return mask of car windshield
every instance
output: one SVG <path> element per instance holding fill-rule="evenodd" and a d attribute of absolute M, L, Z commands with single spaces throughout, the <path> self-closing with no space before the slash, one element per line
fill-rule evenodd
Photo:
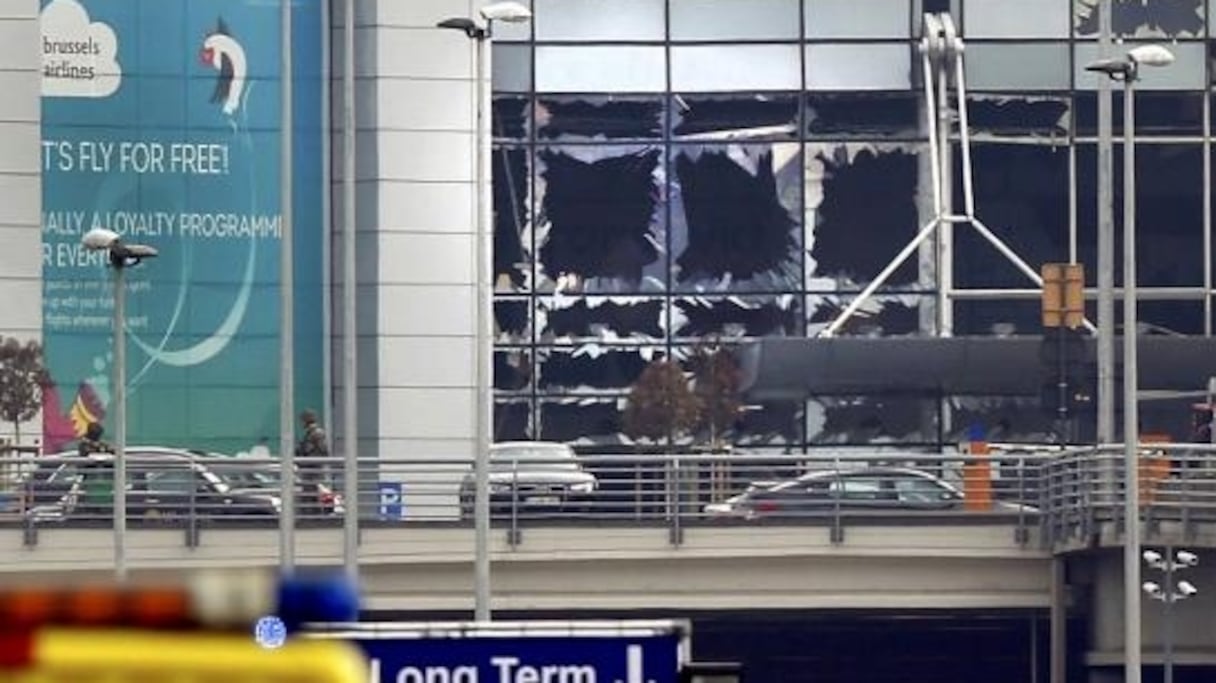
<path fill-rule="evenodd" d="M 567 447 L 560 445 L 512 445 L 510 446 L 495 446 L 491 452 L 491 464 L 494 469 L 507 470 L 516 468 L 575 471 L 579 469 L 579 465 L 573 452 Z"/>

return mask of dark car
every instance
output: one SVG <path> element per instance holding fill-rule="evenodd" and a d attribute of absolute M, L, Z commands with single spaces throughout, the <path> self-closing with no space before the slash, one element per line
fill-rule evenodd
<path fill-rule="evenodd" d="M 128 518 L 150 520 L 192 517 L 263 518 L 277 515 L 281 508 L 279 497 L 268 491 L 243 491 L 234 489 L 221 477 L 207 467 L 201 453 L 156 447 L 130 447 L 126 451 Z M 85 457 L 67 453 L 40 459 L 36 468 L 25 477 L 20 486 L 20 512 L 26 519 L 36 522 L 74 521 L 104 521 L 112 519 L 114 456 L 110 454 L 96 454 Z"/>
<path fill-rule="evenodd" d="M 929 473 L 912 468 L 871 466 L 852 469 L 829 469 L 817 470 L 787 481 L 754 483 L 745 491 L 722 502 L 706 505 L 704 511 L 709 517 L 751 519 L 780 516 L 792 517 L 819 514 L 836 509 L 863 510 L 939 511 L 961 509 L 964 503 L 964 493 L 953 485 Z M 998 502 L 995 507 L 999 512 L 1034 511 L 1027 506 Z"/>
<path fill-rule="evenodd" d="M 516 515 L 532 516 L 587 511 L 598 484 L 596 477 L 584 469 L 573 449 L 564 444 L 549 442 L 505 442 L 492 445 L 490 456 L 489 486 L 492 518 L 504 519 Z M 462 518 L 471 518 L 473 514 L 475 491 L 475 475 L 470 471 L 461 483 L 460 498 Z"/>
<path fill-rule="evenodd" d="M 207 469 L 221 478 L 231 490 L 243 493 L 269 493 L 277 496 L 281 490 L 282 467 L 272 460 L 216 455 L 210 455 L 201 460 Z M 305 517 L 327 517 L 344 514 L 343 498 L 325 483 L 304 483 L 296 469 L 296 509 L 299 515 Z"/>

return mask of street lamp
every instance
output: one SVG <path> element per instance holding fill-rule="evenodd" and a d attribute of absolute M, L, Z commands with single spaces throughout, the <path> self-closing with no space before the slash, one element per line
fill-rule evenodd
<path fill-rule="evenodd" d="M 1141 679 L 1141 645 L 1140 600 L 1135 588 L 1139 583 L 1139 539 L 1138 430 L 1138 375 L 1136 332 L 1137 328 L 1135 188 L 1135 127 L 1134 86 L 1141 66 L 1164 67 L 1174 62 L 1174 54 L 1160 45 L 1147 45 L 1131 49 L 1123 59 L 1108 58 L 1095 61 L 1085 67 L 1087 71 L 1103 74 L 1124 84 L 1124 180 L 1123 309 L 1123 371 L 1124 513 L 1125 535 L 1124 551 L 1125 653 L 1125 683 L 1139 683 Z"/>
<path fill-rule="evenodd" d="M 145 259 L 157 256 L 157 250 L 151 246 L 136 244 L 124 244 L 117 233 L 98 228 L 89 231 L 82 237 L 82 245 L 90 251 L 107 252 L 109 263 L 113 270 L 113 361 L 113 381 L 115 436 L 114 470 L 112 474 L 113 515 L 115 566 L 116 578 L 122 583 L 127 580 L 126 551 L 126 408 L 125 273 L 126 268 L 137 265 Z"/>
<path fill-rule="evenodd" d="M 1181 550 L 1172 553 L 1167 547 L 1165 555 L 1153 550 L 1145 550 L 1142 556 L 1149 567 L 1164 572 L 1164 586 L 1154 581 L 1147 581 L 1142 584 L 1142 588 L 1150 597 L 1163 603 L 1164 607 L 1163 662 L 1163 683 L 1173 683 L 1173 627 L 1172 608 L 1174 603 L 1197 594 L 1198 590 L 1193 584 L 1185 580 L 1174 582 L 1174 571 L 1196 566 L 1198 562 L 1198 556 L 1189 551 Z"/>
<path fill-rule="evenodd" d="M 521 23 L 531 19 L 531 10 L 517 2 L 495 2 L 483 6 L 479 13 L 485 26 L 468 17 L 447 18 L 436 25 L 440 28 L 458 30 L 476 43 L 476 58 L 474 84 L 476 106 L 476 221 L 475 248 L 477 267 L 475 298 L 477 302 L 476 377 L 476 430 L 474 464 L 475 491 L 474 502 L 475 536 L 475 618 L 479 621 L 490 621 L 490 565 L 488 549 L 489 531 L 489 494 L 488 459 L 492 442 L 493 380 L 493 279 L 490 180 L 491 135 L 489 128 L 489 51 L 485 44 L 491 42 L 493 22 Z"/>

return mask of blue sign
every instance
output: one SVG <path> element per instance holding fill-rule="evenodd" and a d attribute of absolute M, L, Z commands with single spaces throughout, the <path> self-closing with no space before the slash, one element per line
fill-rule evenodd
<path fill-rule="evenodd" d="M 398 520 L 404 518 L 405 513 L 404 500 L 404 484 L 397 482 L 380 482 L 379 487 L 379 494 L 378 517 L 383 520 Z"/>
<path fill-rule="evenodd" d="M 371 661 L 370 683 L 590 683 L 677 683 L 679 676 L 681 637 L 676 634 L 657 634 L 634 637 L 548 636 L 372 639 L 356 640 Z"/>

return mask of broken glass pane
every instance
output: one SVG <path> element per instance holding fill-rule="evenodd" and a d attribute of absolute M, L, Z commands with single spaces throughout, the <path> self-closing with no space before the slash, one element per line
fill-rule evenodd
<path fill-rule="evenodd" d="M 859 139 L 870 140 L 884 138 L 915 139 L 924 137 L 919 131 L 920 96 L 914 93 L 816 93 L 807 95 L 807 115 L 808 135 L 813 138 L 848 139 Z"/>
<path fill-rule="evenodd" d="M 515 298 L 495 297 L 494 307 L 497 329 L 495 344 L 530 344 L 532 340 L 530 320 L 530 301 L 526 298 Z"/>
<path fill-rule="evenodd" d="M 1049 443 L 1055 440 L 1055 434 L 1051 419 L 1044 414 L 1040 400 L 1036 397 L 949 397 L 952 428 L 944 435 L 946 443 L 956 443 L 970 440 L 969 433 L 973 426 L 984 430 L 984 440 L 993 443 L 1017 443 L 1038 444 Z M 1010 477 L 1005 477 L 1005 467 L 1016 468 L 1016 463 L 1000 460 L 1002 479 L 1017 483 L 1017 470 L 1010 471 Z"/>
<path fill-rule="evenodd" d="M 1036 335 L 1041 333 L 1042 313 L 1040 300 L 1036 299 L 1010 300 L 986 300 L 964 299 L 956 301 L 953 308 L 954 318 L 954 333 L 959 336 L 991 336 Z M 1030 289 L 1034 285 L 1028 282 L 1024 287 Z M 1087 272 L 1087 279 L 1092 279 L 1093 275 Z M 1094 320 L 1091 311 L 1090 319 Z"/>
<path fill-rule="evenodd" d="M 934 308 L 934 294 L 875 294 L 867 299 L 839 330 L 837 336 L 895 336 L 918 335 L 925 329 L 922 319 L 932 315 Z M 807 295 L 807 334 L 813 336 L 835 321 L 844 308 L 854 301 L 856 296 L 835 296 Z"/>
<path fill-rule="evenodd" d="M 533 372 L 532 361 L 532 350 L 522 348 L 500 348 L 495 349 L 494 358 L 494 389 L 500 393 L 517 393 L 530 391 L 532 383 Z"/>
<path fill-rule="evenodd" d="M 662 100 L 657 98 L 608 96 L 552 97 L 540 99 L 537 105 L 537 138 L 543 140 L 568 141 L 639 139 L 661 138 L 664 125 Z"/>
<path fill-rule="evenodd" d="M 1069 149 L 1065 146 L 982 143 L 972 145 L 973 182 L 976 214 L 986 227 L 1037 273 L 1039 264 L 1046 262 L 1068 261 L 1070 220 L 1069 177 Z M 954 227 L 954 279 L 956 287 L 969 288 L 1032 287 L 1034 283 L 975 229 L 966 223 Z M 955 197 L 963 197 L 962 176 L 955 176 Z"/>
<path fill-rule="evenodd" d="M 493 254 L 495 278 L 495 291 L 504 292 L 527 290 L 531 280 L 531 250 L 529 225 L 530 189 L 529 155 L 527 149 L 498 146 L 492 155 L 494 222 L 494 237 Z"/>
<path fill-rule="evenodd" d="M 714 338 L 745 338 L 771 336 L 801 336 L 803 328 L 800 311 L 800 296 L 791 294 L 775 296 L 688 297 L 674 299 L 672 326 L 674 337 L 691 339 Z"/>
<path fill-rule="evenodd" d="M 940 411 L 934 398 L 902 397 L 849 396 L 845 397 L 821 397 L 807 401 L 807 441 L 814 445 L 840 445 L 857 446 L 879 444 L 898 444 L 902 446 L 937 445 L 940 440 L 937 430 Z"/>
<path fill-rule="evenodd" d="M 1140 144 L 1136 148 L 1137 269 L 1138 285 L 1145 287 L 1200 287 L 1203 282 L 1203 147 L 1199 144 Z M 1096 203 L 1092 201 L 1077 201 L 1078 260 L 1086 264 L 1096 264 Z M 1095 145 L 1077 145 L 1077 193 L 1079 197 L 1095 197 L 1097 166 Z M 1122 225 L 1123 184 L 1117 180 L 1114 184 L 1113 200 L 1115 226 Z M 1123 178 L 1122 145 L 1116 143 L 1113 156 L 1113 178 Z M 1116 261 L 1122 253 L 1122 230 L 1116 230 L 1114 237 Z M 1116 284 L 1122 283 L 1122 265 L 1115 264 L 1114 275 Z"/>
<path fill-rule="evenodd" d="M 494 440 L 497 442 L 517 440 L 530 440 L 534 439 L 532 425 L 532 412 L 530 402 L 518 400 L 496 400 L 494 410 Z"/>
<path fill-rule="evenodd" d="M 547 394 L 619 392 L 630 388 L 647 364 L 667 353 L 663 347 L 612 346 L 590 343 L 572 348 L 550 348 L 537 350 L 538 390 Z"/>
<path fill-rule="evenodd" d="M 731 140 L 752 141 L 794 138 L 797 134 L 799 116 L 797 96 L 793 95 L 767 94 L 717 95 L 672 95 L 672 136 L 681 140 Z"/>
<path fill-rule="evenodd" d="M 734 439 L 736 443 L 742 446 L 749 446 L 787 444 L 801 444 L 803 439 L 803 403 L 799 401 L 781 401 L 747 405 L 736 425 Z"/>
<path fill-rule="evenodd" d="M 1201 136 L 1203 131 L 1203 93 L 1143 91 L 1135 93 L 1135 123 L 1137 136 L 1173 136 L 1188 135 Z M 1097 137 L 1097 112 L 1098 96 L 1096 92 L 1077 91 L 1074 96 L 1076 100 L 1076 132 L 1078 136 Z M 1112 108 L 1113 134 L 1122 136 L 1123 107 L 1123 95 L 1120 88 L 1112 92 Z"/>
<path fill-rule="evenodd" d="M 568 297 L 558 296 L 537 298 L 538 341 L 545 343 L 575 343 L 589 341 L 629 341 L 658 342 L 664 339 L 665 300 L 639 297 Z"/>
<path fill-rule="evenodd" d="M 529 136 L 528 106 L 529 98 L 525 96 L 501 95 L 495 95 L 492 102 L 492 117 L 493 133 L 495 140 L 526 140 Z"/>
<path fill-rule="evenodd" d="M 546 147 L 538 151 L 537 191 L 540 209 L 535 236 L 538 259 L 537 290 L 550 292 L 557 288 L 565 292 L 628 293 L 665 290 L 666 286 L 666 240 L 662 148 L 657 146 Z"/>
<path fill-rule="evenodd" d="M 1182 38 L 1203 37 L 1205 30 L 1203 6 L 1205 0 L 1110 0 L 1112 5 L 1111 25 L 1115 36 L 1153 38 L 1159 37 Z M 1102 0 L 1074 0 L 1074 24 L 1076 37 L 1098 37 L 1100 28 L 1099 21 L 1099 8 Z"/>
<path fill-rule="evenodd" d="M 806 145 L 806 247 L 809 254 L 806 265 L 807 289 L 816 292 L 859 291 L 872 279 L 906 246 L 920 228 L 917 204 L 918 178 L 918 146 L 914 144 L 900 145 L 853 143 L 827 144 L 814 143 Z M 908 290 L 915 287 L 918 276 L 917 260 L 914 256 L 905 261 L 885 283 L 884 289 Z"/>
<path fill-rule="evenodd" d="M 968 121 L 974 133 L 986 133 L 992 135 L 1018 137 L 1035 135 L 1058 139 L 1066 143 L 1069 130 L 1070 100 L 1066 97 L 1037 96 L 1021 94 L 968 94 Z"/>
<path fill-rule="evenodd" d="M 572 397 L 561 399 L 545 399 L 539 403 L 540 438 L 544 440 L 593 445 L 620 443 L 626 441 L 621 433 L 623 399 L 614 398 Z"/>
<path fill-rule="evenodd" d="M 671 220 L 671 248 L 675 256 L 672 273 L 680 290 L 709 292 L 778 291 L 797 289 L 800 273 L 800 251 L 801 163 L 800 146 L 794 142 L 773 144 L 689 145 L 674 147 Z"/>

